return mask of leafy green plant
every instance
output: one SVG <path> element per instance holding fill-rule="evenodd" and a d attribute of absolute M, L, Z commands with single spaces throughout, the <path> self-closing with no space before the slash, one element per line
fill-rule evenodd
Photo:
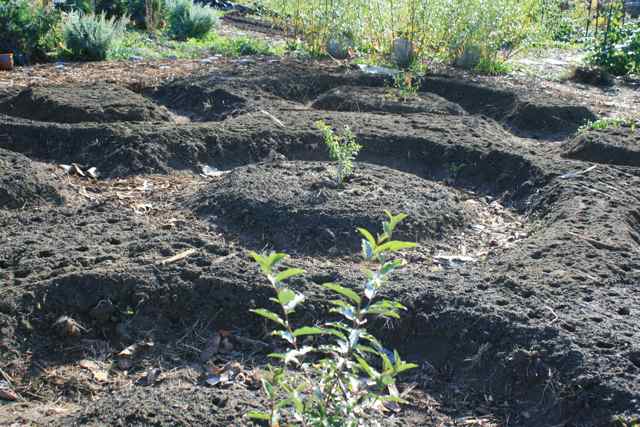
<path fill-rule="evenodd" d="M 53 9 L 39 6 L 28 0 L 5 0 L 0 2 L 0 53 L 11 52 L 15 54 L 18 63 L 47 60 L 47 53 L 55 50 L 62 38 L 59 29 L 61 14 Z"/>
<path fill-rule="evenodd" d="M 253 411 L 246 415 L 253 419 L 269 422 L 271 426 L 279 426 L 284 415 L 296 424 L 304 426 L 341 426 L 356 427 L 376 424 L 376 415 L 385 403 L 404 403 L 394 384 L 398 375 L 417 366 L 402 360 L 398 352 L 387 350 L 367 328 L 370 318 L 399 319 L 401 311 L 407 309 L 398 302 L 379 298 L 380 291 L 389 281 L 393 273 L 407 265 L 404 260 L 396 257 L 399 252 L 417 246 L 413 243 L 393 240 L 394 229 L 407 215 L 393 215 L 386 211 L 387 220 L 383 222 L 383 233 L 375 237 L 365 229 L 357 229 L 362 237 L 362 255 L 366 265 L 372 267 L 363 269 L 364 283 L 361 293 L 337 283 L 327 283 L 322 286 L 337 297 L 329 302 L 333 307 L 330 311 L 341 320 L 325 322 L 319 326 L 294 326 L 293 317 L 305 300 L 305 296 L 287 284 L 288 279 L 304 274 L 303 270 L 296 268 L 281 268 L 286 255 L 281 253 L 262 255 L 252 252 L 251 256 L 257 263 L 273 289 L 275 297 L 270 300 L 280 308 L 280 314 L 263 308 L 251 311 L 277 325 L 273 335 L 285 341 L 288 351 L 270 355 L 282 364 L 272 369 L 269 378 L 262 378 L 263 389 L 270 403 L 270 412 Z M 321 344 L 311 345 L 307 338 L 315 336 L 325 341 Z"/>
<path fill-rule="evenodd" d="M 632 120 L 624 118 L 614 117 L 612 118 L 602 118 L 594 121 L 590 121 L 585 124 L 578 129 L 578 133 L 583 133 L 592 130 L 603 130 L 611 128 L 629 127 L 635 131 L 636 123 Z"/>
<path fill-rule="evenodd" d="M 200 39 L 204 37 L 218 24 L 219 14 L 212 7 L 197 4 L 192 0 L 172 0 L 168 3 L 169 27 L 169 32 L 174 39 L 182 41 L 192 38 Z"/>
<path fill-rule="evenodd" d="M 103 13 L 96 15 L 86 15 L 76 12 L 71 12 L 68 16 L 63 31 L 65 43 L 70 52 L 72 57 L 76 59 L 97 60 L 102 60 L 106 59 L 108 50 L 112 45 L 125 31 L 127 22 L 126 18 L 119 19 L 114 17 L 109 18 Z"/>
<path fill-rule="evenodd" d="M 407 100 L 415 97 L 417 93 L 420 88 L 419 82 L 415 81 L 413 73 L 410 71 L 403 71 L 394 75 L 394 82 L 393 86 L 398 92 L 398 96 L 406 102 Z"/>
<path fill-rule="evenodd" d="M 511 70 L 510 66 L 504 61 L 499 58 L 489 58 L 485 57 L 481 58 L 478 64 L 474 69 L 479 73 L 489 75 L 497 75 L 508 74 Z"/>
<path fill-rule="evenodd" d="M 383 58 L 391 51 L 395 39 L 402 38 L 411 41 L 418 57 L 428 57 L 450 62 L 459 57 L 466 46 L 471 44 L 480 46 L 482 57 L 493 58 L 498 52 L 512 52 L 538 41 L 550 39 L 553 34 L 552 30 L 557 24 L 556 16 L 562 14 L 563 0 L 396 0 L 390 1 L 368 0 L 263 0 L 259 3 L 265 8 L 274 12 L 269 18 L 273 19 L 276 25 L 287 28 L 294 36 L 304 40 L 309 52 L 321 52 L 327 41 L 339 34 L 347 32 L 352 35 L 355 50 L 376 58 Z"/>
<path fill-rule="evenodd" d="M 346 178 L 352 174 L 353 170 L 353 162 L 360 151 L 362 147 L 356 141 L 356 137 L 347 125 L 341 134 L 336 134 L 330 126 L 323 121 L 318 121 L 315 126 L 322 131 L 325 145 L 328 147 L 330 159 L 337 162 L 336 170 L 337 168 L 336 182 L 339 186 L 343 184 Z"/>
<path fill-rule="evenodd" d="M 629 74 L 640 73 L 640 23 L 626 22 L 614 22 L 608 32 L 596 39 L 592 39 L 591 44 L 591 52 L 587 58 L 590 63 L 604 67 L 609 72 L 614 75 L 625 75 Z"/>
<path fill-rule="evenodd" d="M 235 57 L 248 54 L 277 55 L 285 53 L 283 44 L 269 43 L 261 39 L 242 36 L 238 37 L 230 37 L 219 35 L 214 32 L 210 33 L 202 39 L 189 39 L 185 41 L 170 40 L 167 35 L 161 32 L 151 33 L 143 31 L 127 31 L 110 49 L 107 56 L 111 60 L 126 60 L 133 56 L 139 56 L 148 59 L 160 59 L 167 58 L 190 59 L 205 58 L 215 54 L 219 54 L 228 57 Z"/>

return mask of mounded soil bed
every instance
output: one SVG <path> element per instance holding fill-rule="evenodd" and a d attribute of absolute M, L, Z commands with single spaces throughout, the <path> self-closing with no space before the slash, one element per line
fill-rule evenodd
<path fill-rule="evenodd" d="M 56 425 L 247 425 L 241 414 L 265 404 L 255 376 L 280 345 L 250 309 L 269 305 L 270 288 L 246 255 L 248 250 L 283 250 L 292 253 L 286 264 L 307 270 L 293 285 L 308 296 L 297 320 L 312 325 L 330 310 L 321 283 L 336 282 L 352 287 L 362 286 L 356 225 L 377 231 L 385 209 L 408 212 L 410 219 L 398 229 L 398 238 L 419 241 L 421 247 L 406 254 L 408 265 L 385 289 L 385 297 L 397 299 L 409 308 L 400 322 L 370 324 L 375 334 L 420 367 L 401 378 L 400 391 L 410 390 L 402 411 L 384 418 L 392 425 L 611 426 L 616 416 L 628 420 L 640 416 L 640 293 L 640 170 L 615 156 L 570 154 L 574 131 L 590 113 L 588 106 L 545 100 L 536 87 L 527 92 L 478 85 L 442 76 L 425 79 L 417 106 L 380 103 L 388 80 L 342 66 L 269 60 L 231 62 L 211 72 L 145 89 L 142 96 L 121 88 L 123 111 L 146 111 L 140 114 L 106 114 L 97 93 L 109 97 L 105 88 L 54 97 L 61 110 L 79 111 L 73 124 L 53 116 L 9 113 L 0 116 L 0 242 L 0 388 L 14 392 L 19 401 L 0 405 L 2 422 Z M 314 122 L 323 119 L 336 128 L 350 126 L 363 146 L 353 177 L 340 189 L 331 184 L 332 167 Z M 596 133 L 603 146 L 623 146 L 631 152 L 637 135 L 611 131 Z M 98 167 L 102 178 L 95 180 L 61 173 L 58 163 Z M 335 105 L 364 97 L 371 90 L 371 111 Z M 47 102 L 13 92 L 0 95 L 0 104 L 7 106 L 21 95 L 39 108 Z M 210 376 L 234 371 L 233 381 L 220 386 Z M 218 352 L 209 351 L 216 334 L 225 337 Z M 165 107 L 182 116 L 177 122 L 162 114 Z M 179 97 L 182 88 L 194 87 L 190 97 Z M 228 102 L 207 101 L 215 93 Z"/>
<path fill-rule="evenodd" d="M 172 121 L 172 115 L 165 109 L 147 100 L 143 97 L 127 89 L 113 85 L 98 83 L 98 84 L 79 86 L 59 86 L 28 88 L 7 97 L 0 101 L 0 113 L 27 119 L 46 122 L 67 123 L 96 122 L 130 122 L 153 121 Z"/>
<path fill-rule="evenodd" d="M 293 162 L 279 161 L 238 168 L 224 174 L 195 197 L 191 204 L 197 213 L 239 234 L 254 248 L 273 246 L 275 250 L 287 252 L 298 251 L 305 253 L 354 253 L 359 246 L 356 228 L 360 226 L 375 232 L 380 226 L 380 221 L 387 209 L 406 213 L 410 217 L 396 238 L 420 242 L 444 240 L 448 234 L 470 223 L 469 213 L 465 212 L 464 201 L 468 196 L 449 187 L 384 167 L 362 163 L 356 164 L 354 173 L 342 187 L 336 187 L 334 165 L 326 162 Z"/>
<path fill-rule="evenodd" d="M 350 86 L 336 88 L 320 96 L 313 102 L 312 107 L 321 110 L 345 111 L 358 112 L 417 113 L 428 113 L 450 115 L 462 115 L 466 112 L 458 105 L 434 94 L 424 93 L 403 96 L 396 88 L 386 88 L 356 87 Z"/>
<path fill-rule="evenodd" d="M 30 159 L 20 154 L 2 149 L 0 149 L 0 209 L 14 209 L 32 206 L 44 203 L 59 203 L 63 200 L 55 188 L 47 183 L 46 172 L 40 167 L 34 166 Z"/>
<path fill-rule="evenodd" d="M 569 142 L 564 145 L 565 149 L 564 156 L 571 159 L 587 161 L 597 163 L 604 163 L 640 167 L 640 132 L 632 127 L 626 126 L 625 127 L 613 128 L 600 131 L 589 131 L 579 135 Z"/>

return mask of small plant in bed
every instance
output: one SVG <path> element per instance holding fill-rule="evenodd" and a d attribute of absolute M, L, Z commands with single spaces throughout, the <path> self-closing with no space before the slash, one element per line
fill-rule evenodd
<path fill-rule="evenodd" d="M 594 121 L 589 121 L 584 125 L 579 128 L 578 133 L 582 133 L 593 130 L 603 130 L 613 128 L 630 127 L 634 132 L 636 128 L 636 122 L 630 119 L 615 117 L 602 118 Z"/>
<path fill-rule="evenodd" d="M 330 159 L 336 162 L 336 184 L 341 187 L 344 183 L 345 179 L 349 177 L 353 172 L 353 162 L 362 148 L 356 141 L 356 138 L 350 128 L 346 126 L 341 134 L 336 134 L 332 128 L 323 121 L 318 121 L 315 126 L 322 131 L 325 145 L 328 147 Z"/>
<path fill-rule="evenodd" d="M 302 269 L 281 267 L 286 254 L 274 253 L 267 255 L 251 254 L 272 287 L 275 297 L 270 299 L 279 307 L 280 314 L 263 308 L 252 311 L 274 323 L 277 328 L 271 334 L 282 339 L 287 347 L 285 352 L 270 355 L 280 362 L 279 366 L 270 368 L 270 373 L 262 379 L 262 388 L 270 403 L 270 412 L 253 411 L 247 414 L 249 418 L 269 423 L 272 427 L 282 425 L 321 426 L 345 426 L 354 427 L 383 425 L 380 421 L 387 406 L 404 402 L 395 385 L 398 375 L 417 366 L 404 362 L 397 351 L 391 352 L 367 329 L 372 318 L 397 319 L 405 308 L 398 302 L 379 298 L 380 291 L 389 281 L 393 273 L 407 264 L 397 253 L 416 246 L 412 243 L 392 240 L 394 229 L 407 215 L 394 215 L 387 212 L 388 219 L 383 222 L 383 232 L 376 238 L 366 229 L 358 229 L 362 237 L 362 247 L 364 284 L 360 292 L 336 283 L 327 283 L 322 286 L 336 298 L 328 302 L 334 307 L 330 310 L 337 319 L 325 322 L 317 326 L 294 327 L 293 317 L 305 302 L 305 295 L 294 290 L 286 280 L 304 274 Z M 323 343 L 317 345 L 309 338 L 314 336 Z"/>

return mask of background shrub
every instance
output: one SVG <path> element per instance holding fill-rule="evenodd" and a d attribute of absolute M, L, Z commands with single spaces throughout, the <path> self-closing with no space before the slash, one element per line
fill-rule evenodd
<path fill-rule="evenodd" d="M 592 51 L 589 57 L 591 63 L 602 67 L 613 75 L 640 74 L 640 23 L 616 23 L 610 30 L 608 34 L 593 42 Z"/>
<path fill-rule="evenodd" d="M 296 34 L 302 36 L 310 52 L 322 51 L 328 38 L 338 34 L 351 34 L 360 51 L 380 56 L 389 54 L 394 40 L 400 36 L 414 42 L 417 54 L 454 62 L 462 55 L 467 46 L 478 46 L 483 59 L 493 60 L 498 53 L 508 54 L 527 44 L 551 37 L 556 18 L 561 12 L 562 0 L 395 0 L 391 1 L 375 0 L 261 0 L 259 4 L 274 12 L 271 16 L 278 25 L 286 27 Z"/>
<path fill-rule="evenodd" d="M 73 12 L 68 15 L 68 18 L 64 25 L 64 38 L 66 45 L 70 52 L 72 57 L 76 59 L 97 60 L 102 60 L 106 59 L 107 51 L 117 38 L 123 33 L 126 28 L 126 19 L 113 17 L 109 18 L 103 13 L 96 15 L 84 15 L 78 12 Z"/>
<path fill-rule="evenodd" d="M 172 37 L 177 40 L 186 40 L 190 38 L 200 39 L 207 35 L 215 26 L 217 26 L 219 15 L 215 10 L 208 6 L 196 4 L 191 0 L 171 0 L 168 4 L 169 26 L 169 31 Z"/>
<path fill-rule="evenodd" d="M 61 41 L 61 34 L 60 30 L 61 14 L 55 10 L 37 5 L 28 0 L 1 0 L 0 5 L 0 52 L 13 52 L 17 63 L 22 64 L 30 62 L 46 60 L 48 53 L 54 50 Z"/>

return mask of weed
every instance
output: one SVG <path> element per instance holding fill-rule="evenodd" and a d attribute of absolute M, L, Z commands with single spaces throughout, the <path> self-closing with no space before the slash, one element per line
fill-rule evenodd
<path fill-rule="evenodd" d="M 611 128 L 630 127 L 632 131 L 635 131 L 636 126 L 636 122 L 630 119 L 614 117 L 615 118 L 602 118 L 594 121 L 590 121 L 585 124 L 578 129 L 578 133 L 582 133 L 593 130 L 603 130 Z"/>
<path fill-rule="evenodd" d="M 353 162 L 361 149 L 361 145 L 356 142 L 355 136 L 347 125 L 341 134 L 336 134 L 331 127 L 327 125 L 324 121 L 318 121 L 315 126 L 322 131 L 324 138 L 324 144 L 328 147 L 331 160 L 337 161 L 337 171 L 336 182 L 338 186 L 342 185 L 345 179 L 351 175 L 353 170 Z"/>
<path fill-rule="evenodd" d="M 404 71 L 397 73 L 394 77 L 394 88 L 398 90 L 398 94 L 402 100 L 406 102 L 407 100 L 415 97 L 417 93 L 420 88 L 420 84 L 414 78 L 414 74 L 410 71 Z"/>
<path fill-rule="evenodd" d="M 281 46 L 276 44 L 270 44 L 259 39 L 246 37 L 227 37 L 211 32 L 202 39 L 190 39 L 184 42 L 171 40 L 163 33 L 150 34 L 140 31 L 129 31 L 113 46 L 108 55 L 109 60 L 125 60 L 133 56 L 139 56 L 150 59 L 158 59 L 174 57 L 180 59 L 193 59 L 202 58 L 217 54 L 229 57 L 235 57 L 249 54 L 278 55 L 284 52 Z"/>
<path fill-rule="evenodd" d="M 392 240 L 394 229 L 407 216 L 403 214 L 395 216 L 386 211 L 388 219 L 383 222 L 383 233 L 376 238 L 366 229 L 358 229 L 362 237 L 362 255 L 366 264 L 377 268 L 363 270 L 365 278 L 361 294 L 352 289 L 336 283 L 327 283 L 322 286 L 337 297 L 330 301 L 332 312 L 342 320 L 325 322 L 319 326 L 294 327 L 292 317 L 305 301 L 305 295 L 294 290 L 286 283 L 287 279 L 305 274 L 303 270 L 295 268 L 279 269 L 286 254 L 274 253 L 268 255 L 250 254 L 268 280 L 275 294 L 271 300 L 279 306 L 281 314 L 262 308 L 251 311 L 278 325 L 272 334 L 284 340 L 288 348 L 287 352 L 270 355 L 282 363 L 271 370 L 271 376 L 262 379 L 263 390 L 270 402 L 270 412 L 252 411 L 246 415 L 252 419 L 265 421 L 277 427 L 284 416 L 303 426 L 348 426 L 352 427 L 379 425 L 375 415 L 381 416 L 385 404 L 404 403 L 394 384 L 398 375 L 417 366 L 403 361 L 397 351 L 390 352 L 367 330 L 368 318 L 399 319 L 404 306 L 397 302 L 378 298 L 378 294 L 394 272 L 405 266 L 406 261 L 394 257 L 403 250 L 416 246 L 412 243 Z M 322 345 L 310 345 L 308 338 L 314 336 L 327 338 Z"/>
<path fill-rule="evenodd" d="M 497 58 L 493 59 L 482 57 L 479 62 L 475 69 L 478 73 L 488 75 L 500 75 L 507 74 L 511 72 L 511 68 L 506 62 L 502 60 Z"/>

